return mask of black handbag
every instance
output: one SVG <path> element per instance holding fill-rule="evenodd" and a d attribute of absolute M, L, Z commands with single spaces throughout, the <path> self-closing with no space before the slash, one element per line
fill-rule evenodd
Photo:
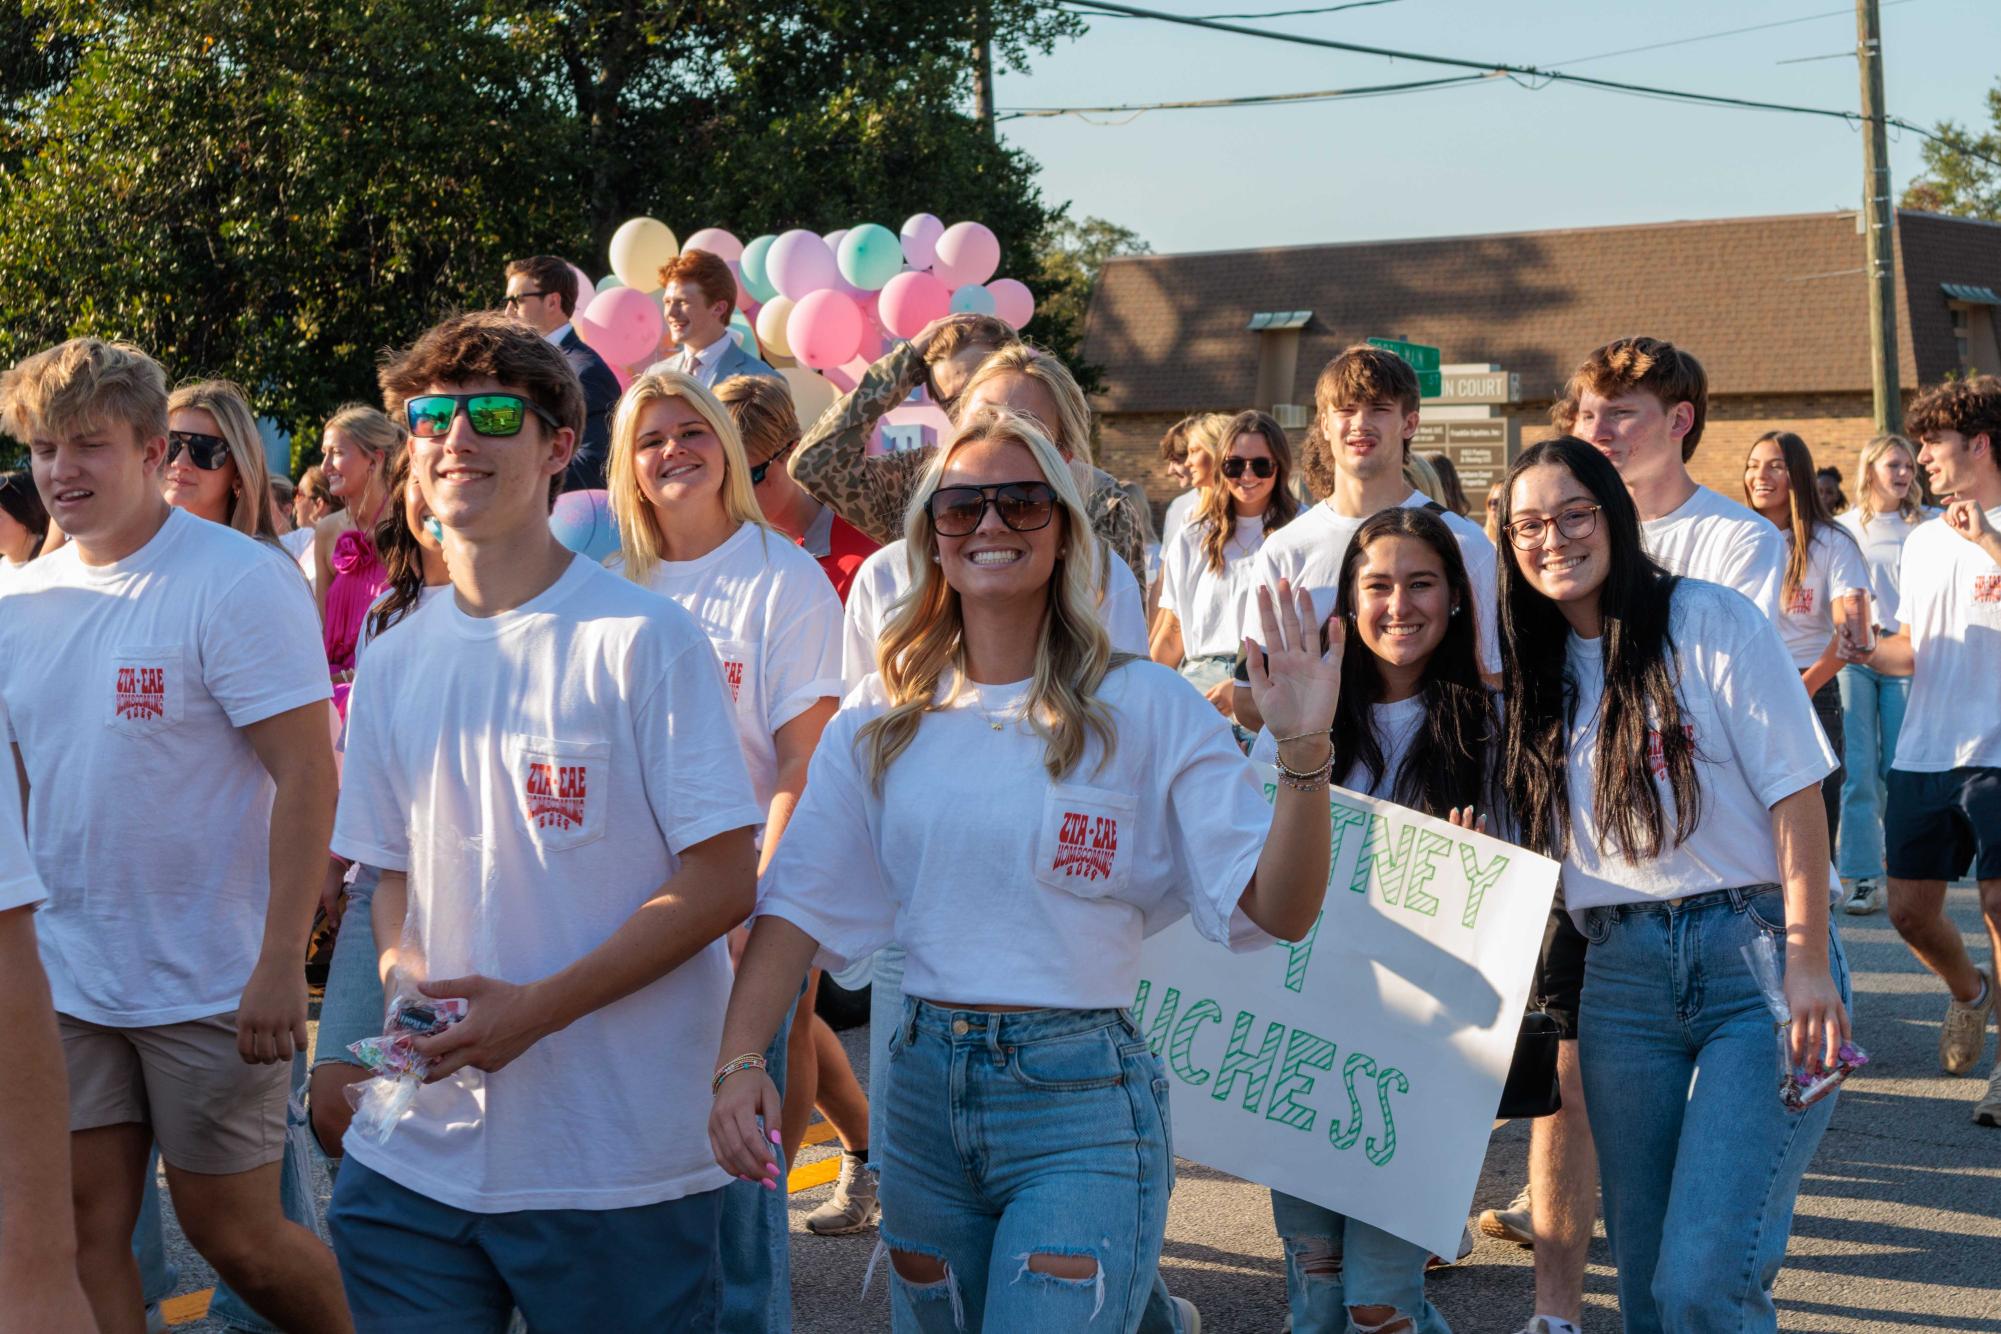
<path fill-rule="evenodd" d="M 1562 1025 L 1546 1011 L 1538 1009 L 1524 1013 L 1510 1068 L 1506 1077 L 1496 1117 L 1506 1119 L 1532 1119 L 1554 1114 L 1562 1107 L 1558 1074 L 1558 1049 Z"/>

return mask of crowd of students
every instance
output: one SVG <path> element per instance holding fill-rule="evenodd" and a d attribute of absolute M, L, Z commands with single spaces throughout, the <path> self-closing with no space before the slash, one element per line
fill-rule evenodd
<path fill-rule="evenodd" d="M 812 1231 L 880 1230 L 897 1330 L 1200 1330 L 1201 1314 L 1158 1275 L 1174 1161 L 1166 1078 L 1129 1011 L 1143 938 L 1184 916 L 1218 947 L 1250 951 L 1313 929 L 1329 874 L 1329 781 L 1521 842 L 1564 865 L 1533 992 L 1562 1025 L 1561 1112 L 1536 1120 L 1525 1196 L 1481 1225 L 1537 1246 L 1530 1334 L 1574 1334 L 1600 1182 L 1626 1329 L 1769 1328 L 1796 1192 L 1837 1099 L 1789 1110 L 1775 1094 L 1770 1011 L 1740 947 L 1776 944 L 1797 1063 L 1820 1070 L 1851 1036 L 1852 983 L 1830 906 L 1879 907 L 1949 990 L 1939 1060 L 1957 1075 L 1982 1061 L 1995 985 L 1944 912 L 1946 882 L 1973 870 L 1993 949 L 2001 939 L 2001 385 L 1985 376 L 1929 388 L 1859 462 L 1853 508 L 1831 515 L 1800 437 L 1774 431 L 1749 451 L 1741 505 L 1691 480 L 1708 398 L 1696 358 L 1653 338 L 1593 350 L 1474 523 L 1453 473 L 1410 454 L 1420 401 L 1414 372 L 1380 348 L 1349 347 L 1321 372 L 1303 445 L 1259 411 L 1182 422 L 1162 445 L 1182 478 L 1153 575 L 1144 507 L 1093 462 L 1089 405 L 1067 368 L 989 317 L 950 317 L 890 351 L 817 422 L 801 427 L 782 381 L 726 341 L 731 274 L 695 252 L 664 275 L 678 351 L 597 405 L 568 323 L 576 279 L 558 260 L 509 266 L 507 311 L 449 318 L 381 367 L 382 406 L 347 406 L 325 425 L 319 474 L 274 491 L 245 392 L 214 380 L 177 389 L 141 349 L 78 338 L 0 376 L 0 425 L 29 447 L 32 477 L 0 476 L 0 698 L 26 822 L 0 821 L 0 1275 L 22 1329 L 143 1331 L 155 1153 L 184 1230 L 252 1320 L 290 1330 L 789 1329 L 786 1172 L 816 1104 L 840 1136 L 842 1172 Z M 1294 1331 L 1442 1331 L 1424 1288 L 1429 1252 L 1359 1220 L 1274 1190 Z M 406 1107 L 362 1134 L 349 1104 L 370 1074 L 347 1047 L 383 1031 L 385 1009 L 455 998 L 465 1017 L 413 1043 L 429 1070 Z M 620 550 L 602 567 L 557 543 L 549 510 L 586 473 L 609 490 Z M 822 970 L 873 983 L 867 1090 L 812 1007 Z M 303 1116 L 287 1108 L 307 1052 L 305 956 L 317 909 L 337 925 Z M 955 422 L 933 445 L 871 455 L 874 424 L 920 388 Z M 324 1245 L 285 1151 L 303 1133 L 336 1169 Z M 2001 1064 L 1974 1116 L 2001 1125 Z"/>

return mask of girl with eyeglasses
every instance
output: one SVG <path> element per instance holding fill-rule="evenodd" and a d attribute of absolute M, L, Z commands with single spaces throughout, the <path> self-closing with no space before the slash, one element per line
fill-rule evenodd
<path fill-rule="evenodd" d="M 1216 484 L 1202 492 L 1194 516 L 1163 551 L 1159 610 L 1152 628 L 1150 654 L 1154 661 L 1179 670 L 1224 716 L 1234 721 L 1232 672 L 1238 647 L 1237 633 L 1250 603 L 1253 559 L 1267 536 L 1296 516 L 1299 504 L 1291 488 L 1292 454 L 1285 433 L 1272 417 L 1260 411 L 1245 411 L 1231 418 L 1220 434 L 1225 444 Z M 1247 744 L 1250 734 L 1239 730 L 1239 741 Z"/>
<path fill-rule="evenodd" d="M 262 441 L 243 390 L 229 381 L 213 380 L 182 386 L 169 396 L 168 452 L 161 478 L 162 493 L 170 505 L 277 546 L 278 537 L 269 508 L 270 488 Z"/>
<path fill-rule="evenodd" d="M 406 429 L 378 410 L 358 403 L 339 408 L 323 429 L 323 469 L 332 493 L 345 507 L 321 520 L 315 529 L 315 592 L 321 611 L 324 647 L 335 686 L 335 706 L 343 719 L 355 662 L 355 645 L 370 608 L 385 586 L 386 574 L 371 535 L 393 501 L 389 478 L 407 438 Z"/>
<path fill-rule="evenodd" d="M 30 474 L 25 471 L 0 472 L 0 584 L 39 555 L 49 529 L 49 519 Z"/>
<path fill-rule="evenodd" d="M 1286 764 L 1274 808 L 1218 718 L 1168 669 L 1113 654 L 1096 609 L 1098 551 L 1081 487 L 1038 423 L 1005 410 L 974 411 L 928 466 L 904 528 L 914 582 L 881 640 L 881 667 L 829 726 L 802 803 L 760 886 L 760 907 L 726 1015 L 709 1133 L 720 1164 L 743 1177 L 769 1179 L 780 1170 L 763 1129 L 778 1113 L 778 1094 L 755 1057 L 781 1022 L 810 963 L 834 969 L 895 939 L 905 947 L 904 1002 L 889 1056 L 882 1232 L 893 1275 L 893 1329 L 904 1330 L 1135 1329 L 1152 1293 L 1173 1173 L 1164 1071 L 1129 1015 L 1142 938 L 1188 913 L 1207 937 L 1240 948 L 1303 935 L 1317 918 L 1328 872 L 1327 737 L 1339 688 L 1338 652 L 1323 655 L 1306 600 L 1259 595 L 1270 658 L 1253 682 Z"/>
<path fill-rule="evenodd" d="M 1819 781 L 1836 766 L 1782 639 L 1758 607 L 1732 589 L 1670 574 L 1644 551 L 1635 504 L 1611 464 L 1592 446 L 1568 436 L 1529 447 L 1507 471 L 1500 524 L 1509 541 L 1499 574 L 1505 715 L 1501 789 L 1527 846 L 1563 861 L 1563 903 L 1589 942 L 1579 1016 L 1579 1059 L 1627 1331 L 1777 1328 L 1770 1290 L 1783 1259 L 1799 1183 L 1831 1116 L 1836 1094 L 1796 1111 L 1782 1103 L 1774 1058 L 1774 1020 L 1743 952 L 1762 935 L 1776 947 L 1791 1015 L 1787 1061 L 1810 1071 L 1832 1064 L 1849 1033 L 1847 961 L 1829 923 L 1829 856 Z"/>
<path fill-rule="evenodd" d="M 742 441 L 729 411 L 690 374 L 665 370 L 639 376 L 621 399 L 613 423 L 607 480 L 620 535 L 620 554 L 608 562 L 632 581 L 662 594 L 693 616 L 715 649 L 734 707 L 734 722 L 756 801 L 767 813 L 760 839 L 760 870 L 776 855 L 806 785 L 809 760 L 843 693 L 839 668 L 841 605 L 818 562 L 765 519 L 754 494 Z M 741 1182 L 725 1190 L 722 1222 L 723 1328 L 785 1329 L 790 1316 L 784 1177 L 768 1192 Z M 774 1025 L 765 1057 L 783 1076 L 787 1032 Z M 774 1105 L 769 1124 L 777 1133 L 782 1118 Z M 798 1001 L 800 979 L 795 979 L 789 1002 Z"/>

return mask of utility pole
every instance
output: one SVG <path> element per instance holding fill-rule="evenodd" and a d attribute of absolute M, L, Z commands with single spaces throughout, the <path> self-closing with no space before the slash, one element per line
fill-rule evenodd
<path fill-rule="evenodd" d="M 973 89 L 976 118 L 989 141 L 996 139 L 993 87 L 994 82 L 991 46 L 991 21 L 989 0 L 977 0 L 974 15 L 974 31 L 972 51 L 973 67 Z"/>
<path fill-rule="evenodd" d="M 1865 190 L 1863 216 L 1865 224 L 1870 316 L 1870 337 L 1875 426 L 1879 434 L 1899 430 L 1901 421 L 1895 282 L 1894 217 L 1885 119 L 1881 32 L 1878 0 L 1856 0 L 1862 114 L 1864 119 Z"/>

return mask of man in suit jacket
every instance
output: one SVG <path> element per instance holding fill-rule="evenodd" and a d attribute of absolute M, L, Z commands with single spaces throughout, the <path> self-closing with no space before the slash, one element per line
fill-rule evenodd
<path fill-rule="evenodd" d="M 684 252 L 659 270 L 664 289 L 664 308 L 668 334 L 678 346 L 672 355 L 646 368 L 650 371 L 672 370 L 690 374 L 707 388 L 736 375 L 759 375 L 782 379 L 765 361 L 739 346 L 728 325 L 737 297 L 736 281 L 726 262 L 717 256 L 697 249 Z"/>
<path fill-rule="evenodd" d="M 505 308 L 514 319 L 534 329 L 559 349 L 581 382 L 587 409 L 583 436 L 564 477 L 563 490 L 604 489 L 610 439 L 610 419 L 621 392 L 617 378 L 600 355 L 581 340 L 572 323 L 579 297 L 576 273 L 565 260 L 550 256 L 531 256 L 507 264 Z"/>

